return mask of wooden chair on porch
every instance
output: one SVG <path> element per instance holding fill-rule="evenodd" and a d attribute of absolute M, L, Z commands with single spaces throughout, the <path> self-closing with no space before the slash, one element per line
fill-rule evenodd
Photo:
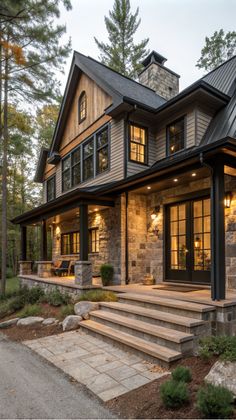
<path fill-rule="evenodd" d="M 70 270 L 71 262 L 70 260 L 62 260 L 60 266 L 56 268 L 54 268 L 54 273 L 56 276 L 60 276 L 60 277 L 65 275 L 65 276 L 70 274 Z"/>

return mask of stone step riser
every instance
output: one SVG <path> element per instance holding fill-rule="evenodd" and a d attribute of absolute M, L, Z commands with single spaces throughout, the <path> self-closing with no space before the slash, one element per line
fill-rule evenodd
<path fill-rule="evenodd" d="M 169 369 L 172 364 L 176 362 L 175 361 L 171 362 L 167 362 L 163 360 L 148 354 L 144 352 L 134 348 L 128 345 L 118 341 L 112 338 L 101 334 L 86 328 L 85 324 L 84 326 L 81 325 L 81 329 L 87 334 L 91 335 L 102 340 L 107 343 L 112 344 L 117 348 L 118 348 L 124 351 L 131 352 L 136 355 L 151 363 L 156 364 L 158 363 L 161 367 Z"/>
<path fill-rule="evenodd" d="M 143 307 L 150 309 L 155 309 L 159 311 L 170 313 L 174 315 L 178 315 L 201 320 L 208 321 L 212 320 L 212 317 L 214 317 L 214 312 L 203 312 L 191 311 L 190 309 L 178 308 L 166 305 L 154 304 L 156 303 L 137 301 L 132 299 L 124 298 L 126 299 L 120 298 L 119 297 L 119 302 Z"/>
<path fill-rule="evenodd" d="M 164 320 L 153 318 L 146 316 L 129 312 L 125 310 L 121 309 L 111 308 L 104 306 L 101 303 L 101 308 L 104 312 L 105 311 L 119 315 L 121 315 L 131 319 L 139 320 L 154 325 L 158 325 L 162 327 L 169 328 L 178 331 L 184 332 L 190 334 L 192 334 L 196 336 L 207 335 L 211 334 L 211 330 L 210 325 L 209 323 L 205 323 L 204 325 L 200 325 L 189 327 L 187 326 L 174 323 Z"/>
<path fill-rule="evenodd" d="M 136 329 L 125 326 L 111 321 L 110 320 L 102 319 L 91 313 L 90 319 L 95 321 L 101 324 L 106 325 L 115 329 L 129 334 L 135 337 L 138 337 L 148 342 L 152 342 L 168 348 L 179 352 L 185 355 L 193 355 L 193 341 L 192 339 L 185 342 L 178 343 L 159 337 L 153 335 L 146 332 L 136 330 Z"/>

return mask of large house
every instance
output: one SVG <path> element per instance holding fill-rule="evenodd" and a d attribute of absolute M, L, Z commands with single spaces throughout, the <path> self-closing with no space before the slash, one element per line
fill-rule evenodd
<path fill-rule="evenodd" d="M 226 291 L 236 289 L 236 73 L 236 55 L 179 93 L 179 75 L 165 66 L 166 59 L 153 50 L 143 62 L 143 69 L 137 82 L 116 72 L 92 58 L 74 52 L 69 76 L 50 149 L 42 149 L 39 157 L 35 181 L 43 184 L 44 203 L 38 207 L 17 217 L 13 222 L 21 225 L 22 239 L 21 276 L 29 276 L 31 267 L 27 259 L 27 225 L 41 224 L 41 260 L 38 264 L 38 277 L 52 277 L 52 265 L 63 260 L 74 262 L 75 284 L 86 285 L 92 284 L 92 279 L 99 275 L 99 269 L 102 263 L 111 263 L 114 268 L 113 285 L 123 285 L 142 282 L 147 275 L 153 278 L 156 284 L 167 282 L 211 287 L 212 300 L 220 300 L 225 298 Z M 53 238 L 52 256 L 48 250 L 47 243 L 48 231 Z"/>

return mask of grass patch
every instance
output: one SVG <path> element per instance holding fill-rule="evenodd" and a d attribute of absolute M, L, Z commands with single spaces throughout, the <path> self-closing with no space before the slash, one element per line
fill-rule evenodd
<path fill-rule="evenodd" d="M 38 316 L 42 314 L 42 309 L 40 305 L 36 304 L 28 304 L 30 305 L 26 305 L 17 315 L 21 318 L 25 318 L 31 316 Z"/>
<path fill-rule="evenodd" d="M 213 356 L 219 356 L 221 360 L 229 361 L 232 362 L 236 362 L 236 336 L 212 336 L 204 338 L 200 341 L 200 347 L 199 354 L 202 359 L 209 360 Z"/>
<path fill-rule="evenodd" d="M 100 290 L 89 290 L 89 291 L 84 293 L 76 299 L 76 302 L 83 301 L 103 302 L 116 302 L 118 299 L 116 294 L 112 292 L 108 291 Z"/>
<path fill-rule="evenodd" d="M 60 318 L 63 319 L 68 316 L 70 315 L 74 315 L 75 314 L 74 311 L 74 305 L 72 304 L 67 304 L 69 305 L 62 306 L 60 310 Z"/>
<path fill-rule="evenodd" d="M 14 294 L 15 292 L 15 294 L 19 291 L 20 287 L 19 279 L 16 277 L 11 278 L 7 279 L 6 284 L 6 293 L 9 294 L 9 293 Z"/>

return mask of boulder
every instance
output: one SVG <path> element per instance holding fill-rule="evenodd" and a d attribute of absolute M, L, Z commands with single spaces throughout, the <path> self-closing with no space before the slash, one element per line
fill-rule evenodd
<path fill-rule="evenodd" d="M 19 319 L 20 318 L 12 318 L 14 319 L 7 320 L 0 323 L 0 329 L 8 328 L 9 327 L 13 325 L 17 324 L 17 323 Z"/>
<path fill-rule="evenodd" d="M 47 326 L 51 325 L 56 324 L 59 322 L 56 318 L 46 318 L 48 319 L 44 319 L 44 322 L 43 320 L 42 325 Z"/>
<path fill-rule="evenodd" d="M 44 321 L 44 318 L 40 317 L 32 316 L 24 318 L 18 320 L 17 325 L 18 326 L 30 326 L 41 323 Z"/>
<path fill-rule="evenodd" d="M 79 328 L 79 322 L 82 321 L 82 317 L 77 315 L 69 315 L 63 320 L 62 325 L 63 331 L 67 331 Z"/>
<path fill-rule="evenodd" d="M 217 385 L 222 386 L 228 389 L 229 390 L 236 396 L 236 362 L 221 361 L 217 361 L 213 366 L 206 377 L 205 376 L 205 381 L 214 385 Z"/>
<path fill-rule="evenodd" d="M 95 302 L 86 301 L 82 301 L 77 303 L 74 305 L 74 310 L 75 314 L 80 316 L 84 319 L 88 319 L 89 317 L 89 313 L 92 311 L 98 310 L 99 308 L 99 304 Z"/>

